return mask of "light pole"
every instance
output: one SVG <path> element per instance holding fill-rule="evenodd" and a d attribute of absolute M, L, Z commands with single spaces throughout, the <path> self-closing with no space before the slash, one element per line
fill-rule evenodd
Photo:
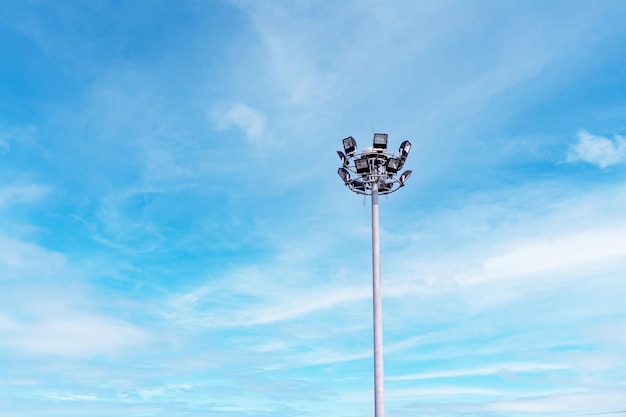
<path fill-rule="evenodd" d="M 388 134 L 375 133 L 373 140 L 373 145 L 358 153 L 355 139 L 351 136 L 343 139 L 344 152 L 337 151 L 343 165 L 338 170 L 339 175 L 350 190 L 358 194 L 371 195 L 372 223 L 372 262 L 373 286 L 374 359 L 375 405 L 375 417 L 384 417 L 384 375 L 383 352 L 382 317 L 382 304 L 380 270 L 380 249 L 378 196 L 382 194 L 389 194 L 404 186 L 412 171 L 406 170 L 396 178 L 397 174 L 403 167 L 411 147 L 411 143 L 405 140 L 400 146 L 398 155 L 387 152 L 387 146 Z"/>

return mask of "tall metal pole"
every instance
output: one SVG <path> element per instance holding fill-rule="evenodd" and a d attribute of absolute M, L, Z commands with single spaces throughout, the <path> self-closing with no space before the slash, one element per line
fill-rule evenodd
<path fill-rule="evenodd" d="M 373 315 L 374 337 L 374 367 L 375 389 L 375 417 L 384 417 L 384 375 L 383 352 L 382 313 L 381 279 L 380 274 L 380 254 L 379 221 L 378 188 L 378 182 L 374 181 L 371 188 L 372 220 L 372 259 L 373 281 Z"/>
<path fill-rule="evenodd" d="M 375 393 L 375 417 L 384 417 L 384 376 L 383 353 L 382 309 L 379 224 L 379 210 L 378 199 L 379 195 L 386 195 L 396 191 L 404 186 L 412 171 L 406 170 L 396 178 L 395 176 L 403 166 L 411 148 L 411 143 L 407 140 L 403 141 L 397 155 L 387 151 L 387 134 L 375 133 L 372 146 L 359 153 L 355 152 L 357 148 L 356 140 L 351 136 L 343 139 L 344 152 L 336 151 L 342 163 L 337 173 L 349 189 L 357 194 L 371 195 L 372 213 L 372 258 L 373 292 L 374 371 Z"/>

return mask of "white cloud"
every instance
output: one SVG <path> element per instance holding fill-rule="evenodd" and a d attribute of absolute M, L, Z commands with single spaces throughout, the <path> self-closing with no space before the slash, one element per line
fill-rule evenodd
<path fill-rule="evenodd" d="M 365 350 L 345 352 L 338 351 L 336 348 L 329 349 L 329 348 L 316 349 L 316 350 L 295 356 L 295 363 L 304 366 L 342 363 L 372 358 L 373 355 L 370 349 Z"/>
<path fill-rule="evenodd" d="M 525 373 L 540 372 L 560 370 L 566 370 L 570 368 L 566 365 L 560 364 L 519 363 L 506 363 L 502 364 L 486 366 L 478 368 L 462 369 L 447 371 L 391 376 L 386 377 L 390 381 L 395 381 L 418 380 L 430 379 L 449 378 L 471 376 L 477 376 L 492 375 L 504 373 Z"/>
<path fill-rule="evenodd" d="M 369 286 L 339 288 L 309 289 L 305 292 L 277 288 L 273 286 L 267 286 L 263 289 L 252 291 L 237 289 L 225 292 L 226 287 L 213 290 L 202 289 L 174 297 L 171 303 L 173 310 L 170 315 L 178 318 L 185 323 L 209 327 L 231 327 L 245 325 L 251 325 L 268 324 L 292 319 L 324 310 L 329 309 L 341 304 L 364 300 L 370 296 Z M 215 293 L 229 294 L 229 297 L 245 296 L 253 295 L 258 301 L 240 308 L 220 310 L 214 309 L 208 312 L 204 311 L 208 297 L 215 301 Z"/>
<path fill-rule="evenodd" d="M 125 321 L 95 313 L 84 307 L 70 307 L 74 302 L 89 304 L 84 293 L 77 293 L 66 286 L 60 291 L 57 278 L 67 283 L 68 278 L 75 276 L 76 272 L 64 254 L 44 248 L 35 244 L 0 235 L 0 279 L 8 279 L 0 300 L 0 347 L 31 355 L 41 355 L 52 354 L 61 356 L 90 357 L 105 354 L 114 354 L 129 347 L 146 342 L 150 338 L 144 331 Z"/>
<path fill-rule="evenodd" d="M 591 134 L 585 130 L 580 130 L 577 134 L 578 142 L 570 148 L 566 161 L 570 163 L 583 162 L 598 166 L 603 169 L 610 166 L 620 164 L 626 161 L 626 140 L 623 136 L 615 135 L 613 140 L 605 137 Z"/>
<path fill-rule="evenodd" d="M 12 185 L 0 188 L 0 209 L 20 203 L 26 203 L 31 202 L 39 198 L 50 191 L 47 187 L 36 185 Z M 2 147 L 0 142 L 0 152 Z"/>
<path fill-rule="evenodd" d="M 518 398 L 487 404 L 485 408 L 504 413 L 561 413 L 565 412 L 576 413 L 575 415 L 584 415 L 583 413 L 603 414 L 597 411 L 600 404 L 603 410 L 624 410 L 623 392 L 614 390 L 602 392 L 590 392 L 586 390 L 572 390 L 570 391 L 556 392 L 545 395 L 536 395 L 523 398 Z M 604 414 L 614 414 L 621 413 L 623 411 L 614 411 L 616 412 Z"/>
<path fill-rule="evenodd" d="M 531 276 L 545 271 L 563 269 L 626 256 L 626 238 L 624 234 L 626 230 L 625 226 L 617 226 L 609 229 L 600 229 L 581 231 L 576 233 L 564 235 L 551 239 L 544 239 L 520 245 L 507 252 L 483 260 L 483 266 L 487 277 Z"/>
<path fill-rule="evenodd" d="M 0 345 L 29 354 L 54 354 L 63 356 L 91 357 L 103 354 L 114 354 L 129 347 L 147 342 L 149 338 L 145 332 L 133 325 L 120 320 L 96 315 L 81 311 L 71 311 L 64 309 L 57 311 L 49 310 L 33 319 L 17 319 L 5 314 L 0 314 L 0 331 L 3 335 Z"/>
<path fill-rule="evenodd" d="M 443 387 L 426 390 L 416 389 L 398 390 L 388 389 L 388 398 L 395 400 L 397 397 L 414 402 L 403 410 L 398 410 L 397 416 L 412 416 L 416 414 L 441 415 L 494 415 L 520 413 L 527 415 L 566 413 L 566 415 L 621 414 L 623 409 L 623 392 L 619 390 L 614 390 L 596 393 L 581 389 L 569 389 L 545 391 L 509 392 L 505 389 L 498 391 L 465 391 L 465 387 Z M 435 395 L 439 393 L 445 394 L 446 392 L 464 394 L 477 394 L 483 396 L 499 396 L 505 398 L 482 402 L 451 402 L 444 403 L 427 401 L 415 402 L 417 397 L 423 395 Z M 615 410 L 613 411 L 599 412 L 599 410 Z"/>
<path fill-rule="evenodd" d="M 54 276 L 61 272 L 66 265 L 66 259 L 64 255 L 58 252 L 51 251 L 34 244 L 20 241 L 0 235 L 0 279 L 31 278 L 45 278 Z"/>
<path fill-rule="evenodd" d="M 100 399 L 100 398 L 94 395 L 86 395 L 70 393 L 47 393 L 44 398 L 59 401 L 96 401 Z"/>
<path fill-rule="evenodd" d="M 162 228 L 157 223 L 146 218 L 145 214 L 149 209 L 155 198 L 162 193 L 158 188 L 140 188 L 130 187 L 110 194 L 103 199 L 97 215 L 98 224 L 94 229 L 94 239 L 109 246 L 118 248 L 133 253 L 143 253 L 152 251 L 163 243 Z"/>
<path fill-rule="evenodd" d="M 301 105 L 319 102 L 335 96 L 342 87 L 337 78 L 336 63 L 337 57 L 345 56 L 340 45 L 347 43 L 342 33 L 345 29 L 346 9 L 354 13 L 356 8 L 344 5 L 334 4 L 330 7 L 318 6 L 313 8 L 305 4 L 290 4 L 278 5 L 265 2 L 236 2 L 243 12 L 249 16 L 260 36 L 264 48 L 262 52 L 268 63 L 269 74 L 278 89 L 289 104 Z"/>
<path fill-rule="evenodd" d="M 469 396 L 489 397 L 494 396 L 502 396 L 506 394 L 506 392 L 502 390 L 486 388 L 474 387 L 447 386 L 445 387 L 431 387 L 417 388 L 395 389 L 387 389 L 386 395 L 390 400 L 395 401 L 403 400 L 406 401 L 414 401 L 418 398 L 423 397 L 429 398 L 438 397 Z"/>
<path fill-rule="evenodd" d="M 36 130 L 33 126 L 29 126 L 9 127 L 0 125 L 0 154 L 10 151 L 12 144 L 26 144 L 32 146 L 35 142 Z"/>
<path fill-rule="evenodd" d="M 227 129 L 233 127 L 239 128 L 245 135 L 248 139 L 252 140 L 256 139 L 262 135 L 265 129 L 266 123 L 265 115 L 260 111 L 241 103 L 233 104 L 229 109 L 216 116 L 217 122 L 217 128 L 221 130 Z"/>

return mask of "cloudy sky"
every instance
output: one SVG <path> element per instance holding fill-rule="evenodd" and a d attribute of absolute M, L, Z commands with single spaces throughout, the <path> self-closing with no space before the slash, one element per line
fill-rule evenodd
<path fill-rule="evenodd" d="M 393 150 L 406 138 L 414 144 L 406 166 L 414 171 L 406 187 L 380 201 L 387 417 L 572 416 L 626 412 L 626 29 L 624 1 L 350 0 L 341 1 L 169 0 L 90 1 L 0 0 L 0 417 L 200 417 L 368 417 L 373 416 L 370 210 L 367 200 L 348 191 L 336 174 L 341 139 L 352 134 L 363 148 L 377 131 L 387 133 Z"/>

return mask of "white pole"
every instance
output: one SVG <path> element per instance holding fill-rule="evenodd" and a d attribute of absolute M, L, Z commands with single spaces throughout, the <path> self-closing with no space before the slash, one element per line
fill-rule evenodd
<path fill-rule="evenodd" d="M 376 180 L 372 185 L 372 258 L 373 280 L 373 302 L 374 346 L 374 368 L 375 390 L 375 417 L 384 417 L 384 376 L 383 353 L 382 314 L 381 280 L 380 275 L 380 250 L 379 227 L 378 184 Z"/>

